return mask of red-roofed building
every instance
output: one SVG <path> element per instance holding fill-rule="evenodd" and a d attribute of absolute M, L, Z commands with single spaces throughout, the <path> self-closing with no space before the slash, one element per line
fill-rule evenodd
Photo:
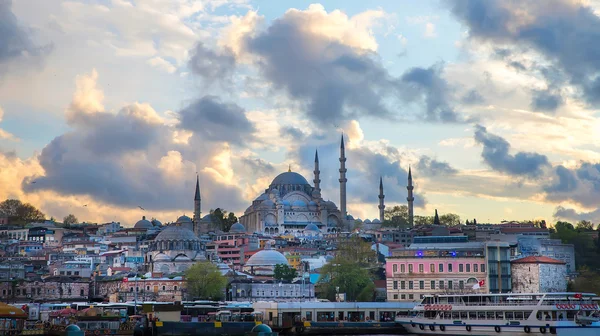
<path fill-rule="evenodd" d="M 559 292 L 565 292 L 567 289 L 567 272 L 566 263 L 562 261 L 544 256 L 528 256 L 511 261 L 512 285 L 513 292 L 520 293 L 536 293 Z"/>

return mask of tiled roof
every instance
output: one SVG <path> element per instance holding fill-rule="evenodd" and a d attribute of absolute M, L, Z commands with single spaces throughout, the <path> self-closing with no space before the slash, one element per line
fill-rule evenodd
<path fill-rule="evenodd" d="M 565 262 L 551 258 L 543 256 L 527 256 L 529 257 L 524 257 L 519 259 L 513 260 L 512 263 L 528 263 L 559 264 L 565 264 Z"/>

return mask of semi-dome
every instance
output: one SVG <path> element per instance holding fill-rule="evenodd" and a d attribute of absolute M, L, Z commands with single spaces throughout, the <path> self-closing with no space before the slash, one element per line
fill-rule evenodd
<path fill-rule="evenodd" d="M 275 250 L 262 250 L 251 256 L 245 266 L 274 266 L 278 264 L 282 264 L 289 265 L 289 264 L 285 256 L 279 252 Z"/>
<path fill-rule="evenodd" d="M 268 199 L 266 200 L 265 200 L 261 203 L 261 207 L 264 208 L 270 209 L 275 207 L 275 203 L 272 200 Z"/>
<path fill-rule="evenodd" d="M 314 224 L 313 223 L 309 223 L 304 229 L 304 231 L 314 231 L 318 232 L 320 231 L 318 227 Z"/>
<path fill-rule="evenodd" d="M 134 226 L 135 229 L 151 229 L 153 228 L 153 224 L 149 221 L 145 219 L 147 218 L 144 216 L 143 215 L 142 219 L 137 222 L 136 223 Z"/>
<path fill-rule="evenodd" d="M 318 205 L 317 204 L 315 201 L 310 201 L 308 204 L 309 209 L 312 210 L 316 210 Z"/>
<path fill-rule="evenodd" d="M 305 178 L 301 175 L 295 172 L 285 172 L 281 174 L 280 174 L 272 181 L 271 186 L 280 185 L 307 185 L 309 184 Z"/>
<path fill-rule="evenodd" d="M 181 254 L 177 256 L 176 256 L 174 260 L 175 261 L 191 261 L 191 260 L 188 256 Z"/>
<path fill-rule="evenodd" d="M 172 240 L 175 241 L 177 240 L 182 241 L 201 241 L 194 233 L 194 232 L 184 227 L 175 225 L 170 225 L 156 236 L 155 241 L 168 241 Z"/>
<path fill-rule="evenodd" d="M 231 233 L 246 233 L 246 229 L 243 224 L 242 224 L 238 222 L 232 225 L 229 231 Z"/>
<path fill-rule="evenodd" d="M 282 203 L 284 207 L 284 209 L 288 210 L 291 209 L 291 205 L 289 201 L 285 200 L 283 200 Z"/>
<path fill-rule="evenodd" d="M 295 209 L 303 209 L 307 207 L 307 204 L 303 201 L 301 200 L 297 200 L 292 203 L 292 208 Z"/>
<path fill-rule="evenodd" d="M 163 253 L 158 253 L 153 259 L 153 261 L 157 262 L 160 261 L 171 261 L 171 258 L 167 255 Z"/>
<path fill-rule="evenodd" d="M 176 222 L 179 223 L 183 223 L 192 222 L 192 219 L 189 217 L 185 215 L 183 215 L 178 218 Z"/>

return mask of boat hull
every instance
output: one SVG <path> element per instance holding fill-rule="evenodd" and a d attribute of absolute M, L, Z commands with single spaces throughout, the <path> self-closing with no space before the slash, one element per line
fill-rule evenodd
<path fill-rule="evenodd" d="M 544 326 L 529 326 L 529 332 L 525 332 L 525 325 L 478 325 L 456 324 L 438 324 L 402 323 L 398 323 L 407 330 L 409 334 L 422 335 L 441 335 L 464 336 L 512 335 L 519 336 L 534 336 L 549 335 L 553 334 L 563 336 L 585 336 L 600 335 L 600 324 L 595 324 L 588 326 L 558 326 L 554 327 Z"/>

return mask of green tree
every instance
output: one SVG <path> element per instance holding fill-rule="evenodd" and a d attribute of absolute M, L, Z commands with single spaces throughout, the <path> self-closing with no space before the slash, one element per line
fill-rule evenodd
<path fill-rule="evenodd" d="M 576 224 L 576 229 L 580 231 L 592 231 L 593 229 L 593 225 L 590 221 L 582 220 Z"/>
<path fill-rule="evenodd" d="M 195 299 L 210 300 L 221 300 L 224 296 L 224 290 L 227 284 L 227 280 L 225 276 L 222 275 L 217 266 L 212 263 L 207 261 L 204 261 L 193 264 L 189 269 L 185 271 L 185 277 L 187 284 L 188 293 Z"/>
<path fill-rule="evenodd" d="M 413 221 L 415 226 L 428 225 L 429 225 L 433 224 L 434 218 L 433 216 L 414 216 L 414 220 Z"/>
<path fill-rule="evenodd" d="M 451 213 L 447 213 L 440 216 L 440 223 L 444 225 L 451 226 L 457 226 L 461 224 L 459 215 Z"/>
<path fill-rule="evenodd" d="M 336 293 L 345 293 L 347 301 L 372 301 L 375 287 L 373 280 L 375 272 L 378 266 L 376 252 L 371 249 L 371 244 L 364 241 L 358 237 L 352 237 L 347 239 L 340 241 L 334 259 L 321 268 L 321 274 L 317 285 L 322 298 L 328 299 L 332 301 L 336 300 Z"/>
<path fill-rule="evenodd" d="M 43 213 L 32 205 L 28 203 L 23 203 L 19 200 L 15 199 L 8 199 L 0 203 L 0 212 L 8 216 L 10 224 L 17 224 L 24 225 L 30 222 L 41 221 L 45 220 L 45 214 Z"/>
<path fill-rule="evenodd" d="M 277 264 L 274 269 L 274 278 L 278 280 L 286 281 L 290 282 L 294 280 L 293 279 L 297 277 L 297 271 L 296 269 L 285 264 Z"/>
<path fill-rule="evenodd" d="M 64 216 L 63 223 L 65 225 L 69 225 L 76 224 L 78 223 L 78 219 L 72 214 L 70 214 L 65 217 Z"/>
<path fill-rule="evenodd" d="M 384 210 L 384 220 L 382 225 L 386 227 L 394 227 L 398 228 L 407 227 L 409 223 L 408 216 L 408 207 L 405 205 L 401 205 L 399 206 L 397 205 Z"/>
<path fill-rule="evenodd" d="M 219 208 L 213 209 L 215 210 L 210 209 L 211 220 L 213 227 L 217 228 L 225 232 L 229 231 L 232 225 L 239 221 L 233 212 L 227 212 L 226 210 Z"/>

